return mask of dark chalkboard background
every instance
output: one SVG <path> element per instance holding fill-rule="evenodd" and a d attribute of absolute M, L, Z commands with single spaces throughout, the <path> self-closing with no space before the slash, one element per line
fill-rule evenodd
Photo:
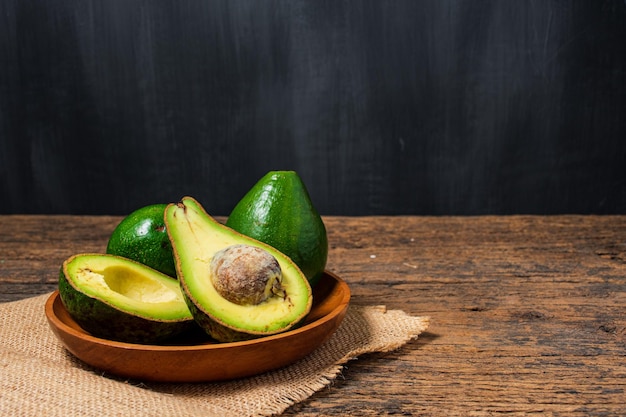
<path fill-rule="evenodd" d="M 267 171 L 281 169 L 298 170 L 321 214 L 343 214 L 626 213 L 626 3 L 622 0 L 556 1 L 406 0 L 383 1 L 91 0 L 1 0 L 0 5 L 0 213 L 124 214 L 149 203 L 175 201 L 184 195 L 196 196 L 213 215 L 226 215 L 242 195 Z"/>

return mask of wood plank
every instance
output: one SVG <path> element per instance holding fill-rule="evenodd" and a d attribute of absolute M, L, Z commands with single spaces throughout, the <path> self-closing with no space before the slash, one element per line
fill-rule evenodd
<path fill-rule="evenodd" d="M 335 382 L 306 401 L 287 410 L 286 415 L 469 415 L 510 414 L 621 415 L 626 407 L 626 250 L 626 216 L 542 216 L 414 217 L 325 217 L 331 247 L 328 268 L 348 281 L 353 294 L 352 303 L 361 305 L 384 304 L 390 309 L 402 309 L 414 315 L 431 315 L 431 328 L 417 340 L 392 353 L 366 355 L 349 363 Z M 61 260 L 79 251 L 102 251 L 119 217 L 69 216 L 0 216 L 0 228 L 11 231 L 0 236 L 0 301 L 7 301 L 50 291 L 54 287 Z"/>

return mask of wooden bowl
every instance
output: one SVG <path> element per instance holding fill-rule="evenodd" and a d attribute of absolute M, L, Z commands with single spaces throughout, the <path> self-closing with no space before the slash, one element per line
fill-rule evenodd
<path fill-rule="evenodd" d="M 125 378 L 149 381 L 172 382 L 203 382 L 227 380 L 250 376 L 285 366 L 303 358 L 317 348 L 336 331 L 346 314 L 350 298 L 349 286 L 337 276 L 326 271 L 313 291 L 313 306 L 303 325 L 296 329 L 275 335 L 242 342 L 224 343 L 211 342 L 202 332 L 170 345 L 147 345 L 118 342 L 95 337 L 83 330 L 69 315 L 56 290 L 48 299 L 45 306 L 45 313 L 52 330 L 69 352 L 86 363 L 102 371 Z"/>

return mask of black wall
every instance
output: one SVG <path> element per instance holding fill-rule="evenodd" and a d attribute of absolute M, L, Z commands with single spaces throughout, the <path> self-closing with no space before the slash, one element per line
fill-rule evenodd
<path fill-rule="evenodd" d="M 97 0 L 1 0 L 0 5 L 0 213 L 124 214 L 149 203 L 175 201 L 184 195 L 196 196 L 213 215 L 226 215 L 246 190 L 269 170 L 298 170 L 321 214 L 626 213 L 626 3 L 622 0 L 513 0 L 273 1 Z"/>

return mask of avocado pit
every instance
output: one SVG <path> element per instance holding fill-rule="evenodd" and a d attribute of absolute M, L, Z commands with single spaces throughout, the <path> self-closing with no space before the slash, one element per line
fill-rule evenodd
<path fill-rule="evenodd" d="M 258 247 L 245 244 L 236 244 L 227 247 L 215 253 L 210 264 L 210 275 L 214 288 L 224 298 L 239 305 L 258 305 L 274 296 L 285 298 L 286 293 L 282 285 L 282 271 L 277 259 L 268 252 Z"/>

